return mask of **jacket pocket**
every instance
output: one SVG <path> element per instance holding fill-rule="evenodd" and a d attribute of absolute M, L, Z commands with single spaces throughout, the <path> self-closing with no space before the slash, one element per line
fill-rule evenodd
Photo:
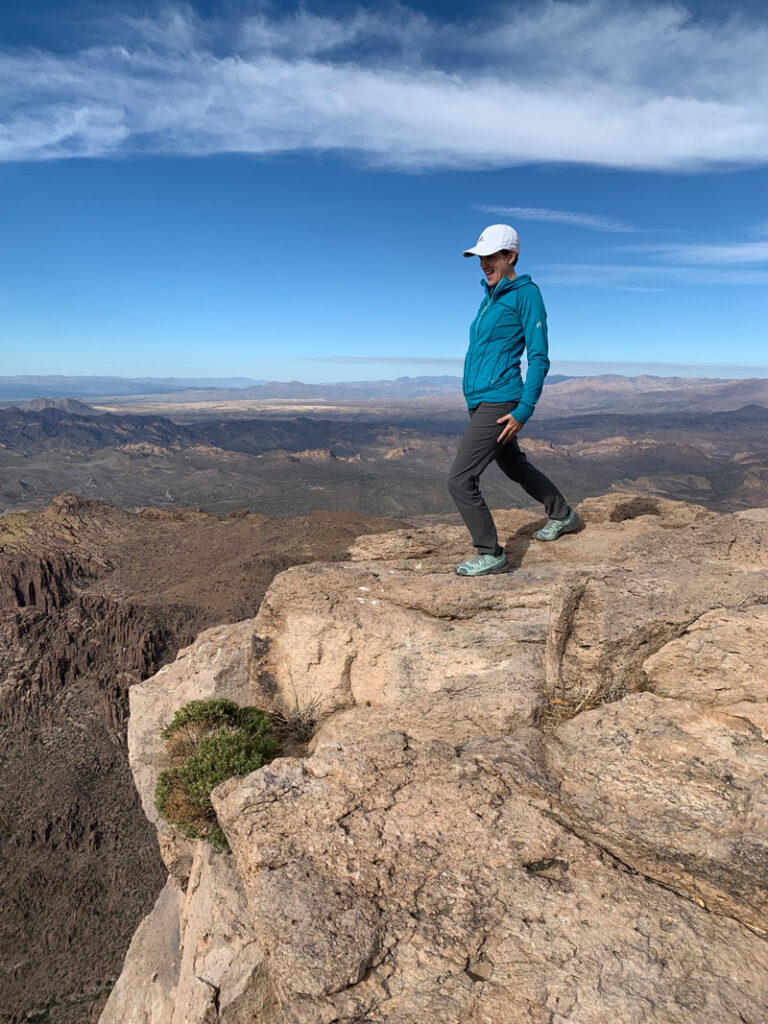
<path fill-rule="evenodd" d="M 489 349 L 489 345 L 487 341 L 477 353 L 473 364 L 474 372 L 470 379 L 470 393 L 482 392 L 487 388 L 490 377 L 488 370 L 491 364 L 493 358 L 493 354 Z"/>
<path fill-rule="evenodd" d="M 504 383 L 509 379 L 512 368 L 510 364 L 511 360 L 511 350 L 508 348 L 502 351 L 498 351 L 491 367 L 487 382 L 487 386 L 491 388 L 498 386 Z"/>

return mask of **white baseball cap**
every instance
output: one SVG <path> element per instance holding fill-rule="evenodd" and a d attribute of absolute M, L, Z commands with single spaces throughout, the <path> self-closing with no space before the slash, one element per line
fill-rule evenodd
<path fill-rule="evenodd" d="M 519 237 L 515 229 L 508 225 L 502 224 L 495 224 L 485 228 L 480 235 L 476 246 L 463 252 L 463 257 L 470 257 L 474 255 L 485 256 L 504 250 L 509 250 L 519 253 L 520 249 Z"/>

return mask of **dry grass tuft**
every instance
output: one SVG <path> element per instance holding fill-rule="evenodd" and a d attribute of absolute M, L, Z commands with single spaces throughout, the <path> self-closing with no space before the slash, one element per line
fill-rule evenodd
<path fill-rule="evenodd" d="M 180 763 L 195 753 L 201 739 L 205 736 L 213 736 L 217 734 L 218 728 L 209 722 L 190 720 L 177 728 L 166 740 L 166 750 L 170 764 Z"/>
<path fill-rule="evenodd" d="M 594 687 L 585 693 L 581 691 L 574 693 L 549 691 L 544 694 L 545 704 L 539 723 L 541 731 L 548 734 L 555 732 L 559 726 L 580 714 L 617 701 L 631 693 L 643 692 L 641 688 L 627 689 L 623 687 L 613 687 L 609 689 Z"/>
<path fill-rule="evenodd" d="M 176 776 L 169 774 L 164 804 L 164 815 L 167 820 L 183 824 L 190 834 L 201 837 L 208 835 L 215 826 L 217 821 L 215 813 L 211 806 L 203 807 L 193 801 L 190 797 L 186 783 Z"/>
<path fill-rule="evenodd" d="M 288 711 L 282 713 L 278 712 L 272 715 L 275 732 L 282 740 L 289 738 L 301 744 L 307 744 L 314 734 L 320 715 L 320 710 L 323 703 L 322 699 L 314 697 Z"/>

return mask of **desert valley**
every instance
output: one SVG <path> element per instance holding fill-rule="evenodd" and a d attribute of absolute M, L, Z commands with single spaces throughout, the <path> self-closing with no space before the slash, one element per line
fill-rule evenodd
<path fill-rule="evenodd" d="M 408 516 L 454 512 L 444 483 L 467 418 L 457 378 L 422 378 L 348 385 L 264 385 L 235 389 L 199 389 L 154 394 L 35 399 L 19 405 L 0 405 L 0 506 L 5 512 L 39 509 L 59 493 L 71 492 L 121 507 L 200 508 L 220 516 L 243 508 L 263 514 L 288 515 L 310 510 L 344 508 L 371 515 Z M 605 376 L 593 378 L 549 378 L 535 416 L 520 436 L 524 449 L 575 501 L 616 487 L 701 503 L 721 511 L 768 503 L 768 381 Z M 492 503 L 504 505 L 510 498 L 503 476 L 491 466 L 485 485 Z"/>

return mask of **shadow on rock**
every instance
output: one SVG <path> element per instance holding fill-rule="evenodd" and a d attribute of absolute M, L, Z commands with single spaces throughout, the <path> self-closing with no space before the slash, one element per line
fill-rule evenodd
<path fill-rule="evenodd" d="M 510 566 L 512 569 L 520 568 L 533 539 L 533 534 L 547 522 L 547 518 L 535 520 L 520 527 L 506 539 L 504 546 Z"/>

